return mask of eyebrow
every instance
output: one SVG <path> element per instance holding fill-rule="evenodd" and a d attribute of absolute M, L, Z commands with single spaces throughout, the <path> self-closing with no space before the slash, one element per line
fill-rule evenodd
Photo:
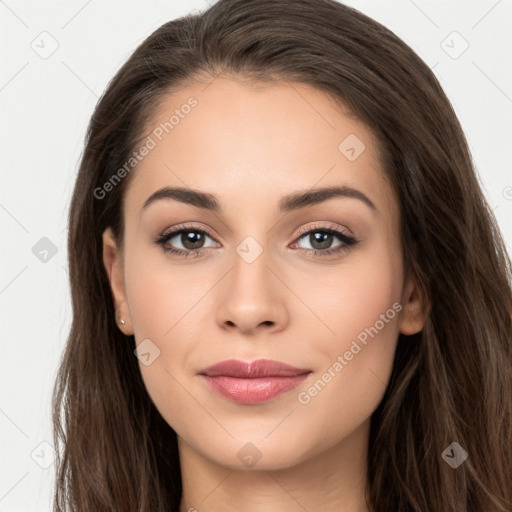
<path fill-rule="evenodd" d="M 351 187 L 345 186 L 331 186 L 312 190 L 300 191 L 287 195 L 280 199 L 278 206 L 279 212 L 289 212 L 318 204 L 335 197 L 341 197 L 352 198 L 360 200 L 377 214 L 378 210 L 374 203 L 361 191 Z M 218 199 L 212 194 L 181 187 L 163 187 L 151 194 L 146 200 L 141 210 L 147 209 L 153 203 L 160 200 L 174 200 L 200 208 L 217 212 L 221 212 L 222 208 Z"/>

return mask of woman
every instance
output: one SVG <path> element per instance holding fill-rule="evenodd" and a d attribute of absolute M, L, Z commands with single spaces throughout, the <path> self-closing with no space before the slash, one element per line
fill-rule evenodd
<path fill-rule="evenodd" d="M 418 56 L 389 30 L 355 10 L 331 0 L 221 0 L 205 12 L 166 23 L 144 41 L 112 80 L 93 114 L 70 209 L 68 249 L 74 319 L 54 391 L 55 444 L 63 447 L 57 462 L 56 509 L 78 511 L 304 510 L 383 511 L 512 511 L 512 367 L 510 262 L 499 229 L 481 190 L 458 119 L 434 75 Z"/>

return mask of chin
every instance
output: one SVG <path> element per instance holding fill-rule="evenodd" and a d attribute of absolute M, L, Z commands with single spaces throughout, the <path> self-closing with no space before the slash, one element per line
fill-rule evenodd
<path fill-rule="evenodd" d="M 314 451 L 314 447 L 307 451 L 304 441 L 304 437 L 300 436 L 296 439 L 289 437 L 285 439 L 277 436 L 273 439 L 261 437 L 261 433 L 254 436 L 248 434 L 241 438 L 236 437 L 221 443 L 217 443 L 197 446 L 197 450 L 214 463 L 231 470 L 258 471 L 280 470 L 289 468 L 299 464 L 307 458 L 309 451 Z"/>

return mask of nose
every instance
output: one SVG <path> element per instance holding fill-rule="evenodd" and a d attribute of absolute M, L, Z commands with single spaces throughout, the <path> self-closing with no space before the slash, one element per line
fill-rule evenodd
<path fill-rule="evenodd" d="M 235 255 L 232 269 L 220 284 L 217 298 L 217 323 L 222 329 L 236 331 L 245 334 L 253 334 L 262 331 L 268 334 L 277 332 L 285 328 L 288 322 L 288 312 L 284 302 L 284 295 L 286 288 L 276 275 L 276 271 L 270 267 L 264 251 L 255 261 L 249 263 L 239 256 Z"/>

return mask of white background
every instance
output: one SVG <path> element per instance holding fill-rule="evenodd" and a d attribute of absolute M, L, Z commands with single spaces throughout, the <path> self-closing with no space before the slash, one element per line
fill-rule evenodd
<path fill-rule="evenodd" d="M 67 269 L 66 236 L 67 212 L 87 124 L 98 98 L 111 78 L 142 40 L 166 21 L 208 7 L 205 0 L 128 1 L 70 0 L 65 2 L 0 0 L 0 138 L 1 142 L 0 221 L 1 236 L 0 287 L 1 356 L 0 361 L 0 512 L 50 511 L 53 488 L 53 466 L 44 469 L 34 461 L 50 465 L 52 452 L 51 443 L 50 397 L 58 360 L 64 346 L 71 319 Z M 410 45 L 435 72 L 455 108 L 468 139 L 483 189 L 498 220 L 510 251 L 512 239 L 512 140 L 512 0 L 449 1 L 445 0 L 355 0 L 345 2 L 384 24 Z M 32 247 L 43 237 L 49 237 L 58 252 L 44 264 L 33 254 Z M 51 48 L 52 38 L 59 44 L 57 50 L 45 60 L 31 46 Z M 469 48 L 457 58 L 450 57 L 463 48 L 464 38 Z"/>

